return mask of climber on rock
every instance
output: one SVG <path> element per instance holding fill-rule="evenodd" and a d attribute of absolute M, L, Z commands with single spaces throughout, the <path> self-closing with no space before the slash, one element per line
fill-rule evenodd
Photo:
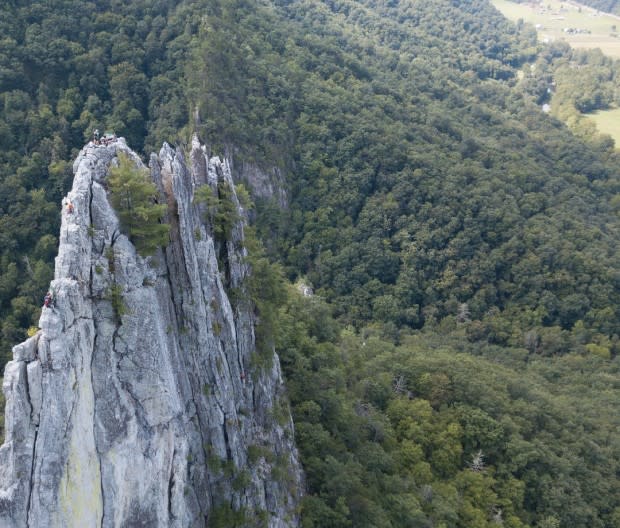
<path fill-rule="evenodd" d="M 106 131 L 101 139 L 101 143 L 105 146 L 107 146 L 116 141 L 116 137 L 115 133 L 109 132 Z"/>
<path fill-rule="evenodd" d="M 68 214 L 72 214 L 74 211 L 74 207 L 71 201 L 69 199 L 66 204 L 66 209 Z"/>
<path fill-rule="evenodd" d="M 48 291 L 45 296 L 44 299 L 44 307 L 47 308 L 53 308 L 53 297 L 51 292 L 49 291 Z"/>

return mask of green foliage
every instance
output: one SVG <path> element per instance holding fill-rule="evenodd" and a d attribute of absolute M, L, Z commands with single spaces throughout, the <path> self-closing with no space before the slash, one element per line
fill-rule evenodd
<path fill-rule="evenodd" d="M 121 153 L 119 157 L 119 165 L 110 169 L 110 175 L 108 181 L 111 194 L 111 201 L 119 216 L 122 226 L 126 231 L 130 239 L 142 255 L 152 255 L 158 247 L 167 245 L 170 226 L 160 222 L 167 209 L 167 205 L 156 203 L 158 192 L 155 184 L 148 179 L 148 172 L 138 169 L 131 160 Z"/>
<path fill-rule="evenodd" d="M 218 456 L 210 452 L 208 453 L 207 460 L 207 465 L 208 469 L 215 473 L 217 473 L 221 471 L 225 461 Z"/>
<path fill-rule="evenodd" d="M 286 400 L 280 398 L 275 401 L 272 409 L 271 410 L 271 414 L 274 420 L 282 427 L 286 426 L 289 423 L 290 409 Z"/>
<path fill-rule="evenodd" d="M 579 387 L 589 386 L 583 378 L 617 377 L 617 367 L 603 362 L 579 375 L 585 353 L 616 356 L 618 349 L 618 290 L 607 270 L 617 269 L 618 222 L 607 204 L 619 164 L 607 141 L 578 139 L 541 113 L 527 82 L 517 82 L 517 69 L 535 61 L 534 31 L 510 28 L 481 2 L 349 3 L 280 2 L 277 10 L 235 2 L 217 2 L 196 51 L 189 76 L 192 96 L 208 120 L 203 126 L 210 144 L 232 142 L 248 157 L 291 167 L 291 210 L 279 211 L 270 203 L 257 204 L 258 232 L 290 277 L 307 276 L 343 323 L 376 324 L 359 334 L 346 332 L 340 341 L 329 307 L 317 298 L 292 301 L 286 310 L 271 310 L 270 335 L 274 337 L 292 399 L 297 439 L 310 489 L 303 506 L 303 526 L 534 526 L 556 518 L 568 526 L 612 526 L 617 490 L 608 489 L 617 462 L 606 435 L 613 430 L 611 395 L 588 389 L 575 398 L 563 390 L 566 374 Z M 586 455 L 590 441 L 605 448 L 599 465 Z M 469 464 L 479 451 L 485 456 L 486 471 L 472 472 Z M 406 341 L 406 328 L 424 328 L 424 333 L 396 347 L 391 341 Z M 569 57 L 568 49 L 556 45 L 547 52 L 558 59 Z M 534 88 L 550 86 L 542 78 Z"/>
<path fill-rule="evenodd" d="M 274 338 L 278 308 L 285 300 L 287 296 L 283 273 L 279 265 L 272 263 L 267 257 L 262 246 L 256 237 L 252 228 L 246 226 L 245 233 L 245 244 L 248 251 L 247 263 L 250 269 L 245 285 L 248 295 L 255 307 L 258 317 L 258 323 L 255 330 L 256 345 L 257 351 L 253 360 L 257 367 L 269 369 L 273 360 Z"/>
<path fill-rule="evenodd" d="M 248 463 L 253 467 L 261 458 L 265 459 L 267 463 L 274 463 L 275 456 L 272 450 L 265 446 L 257 445 L 253 444 L 248 446 Z"/>
<path fill-rule="evenodd" d="M 617 0 L 582 0 L 581 4 L 589 6 L 597 10 L 613 13 L 620 14 L 620 2 Z"/>
<path fill-rule="evenodd" d="M 316 4 L 299 0 L 271 6 L 250 6 L 241 1 L 214 2 L 211 16 L 196 42 L 188 75 L 190 99 L 208 118 L 201 128 L 210 144 L 233 143 L 242 156 L 289 168 L 291 207 L 280 212 L 269 203 L 257 203 L 258 232 L 273 259 L 279 260 L 290 279 L 304 275 L 335 308 L 338 318 L 359 328 L 375 320 L 399 329 L 449 324 L 465 305 L 470 340 L 520 346 L 530 331 L 542 337 L 540 353 L 562 353 L 582 347 L 563 336 L 580 320 L 589 331 L 610 337 L 620 332 L 620 291 L 608 270 L 617 268 L 620 232 L 610 201 L 615 192 L 618 160 L 609 141 L 586 132 L 577 137 L 541 112 L 539 106 L 562 63 L 566 75 L 594 83 L 590 89 L 575 88 L 574 93 L 594 100 L 580 103 L 583 108 L 610 102 L 616 66 L 592 52 L 572 52 L 560 43 L 538 52 L 533 28 L 511 26 L 485 2 L 454 3 L 442 1 L 379 4 L 369 0 L 354 5 L 345 0 Z M 519 81 L 519 69 L 534 72 Z"/>
<path fill-rule="evenodd" d="M 278 482 L 284 485 L 288 489 L 292 489 L 295 484 L 294 475 L 288 459 L 286 455 L 282 455 L 277 457 L 276 461 L 271 470 L 271 477 Z"/>
<path fill-rule="evenodd" d="M 0 145 L 0 275 L 0 361 L 2 365 L 10 356 L 11 347 L 24 338 L 26 329 L 37 321 L 42 298 L 51 278 L 60 222 L 59 203 L 71 185 L 73 159 L 95 128 L 112 130 L 128 139 L 130 146 L 146 153 L 159 148 L 162 140 L 176 141 L 188 115 L 181 77 L 190 40 L 198 30 L 199 22 L 193 15 L 194 1 L 172 2 L 154 2 L 142 0 L 123 2 L 71 0 L 52 2 L 35 0 L 0 2 Z M 17 297 L 23 297 L 18 311 L 11 302 Z M 3 277 L 14 285 L 3 290 Z"/>
<path fill-rule="evenodd" d="M 120 284 L 114 283 L 110 288 L 110 299 L 115 316 L 117 320 L 121 320 L 122 316 L 126 314 L 128 310 L 123 298 L 123 288 Z"/>
<path fill-rule="evenodd" d="M 611 432 L 619 425 L 613 402 L 617 397 L 618 364 L 581 354 L 527 359 L 525 351 L 506 347 L 470 345 L 459 336 L 441 336 L 432 332 L 401 336 L 402 343 L 397 346 L 380 337 L 380 329 L 367 328 L 364 332 L 322 332 L 329 318 L 329 307 L 316 298 L 300 298 L 293 294 L 279 316 L 277 345 L 292 403 L 297 442 L 306 474 L 309 493 L 303 502 L 303 526 L 471 526 L 492 527 L 501 519 L 504 526 L 518 527 L 551 525 L 613 528 L 613 509 L 618 507 L 618 484 L 613 476 L 618 469 L 619 437 Z M 480 453 L 484 459 L 483 469 L 472 471 L 472 461 Z"/>
<path fill-rule="evenodd" d="M 231 479 L 234 477 L 237 471 L 235 464 L 233 460 L 222 460 L 221 463 L 221 470 L 224 476 L 225 477 Z"/>
<path fill-rule="evenodd" d="M 256 364 L 267 366 L 276 347 L 291 396 L 297 441 L 309 484 L 302 511 L 304 527 L 475 526 L 616 528 L 619 518 L 617 406 L 620 299 L 618 284 L 618 156 L 607 138 L 594 136 L 577 112 L 616 103 L 617 65 L 592 52 L 573 52 L 561 43 L 538 48 L 532 28 L 510 25 L 484 1 L 415 0 L 404 2 L 292 0 L 253 4 L 240 0 L 184 0 L 177 2 L 88 2 L 69 0 L 60 8 L 58 2 L 5 2 L 0 9 L 0 248 L 0 350 L 4 358 L 36 321 L 42 295 L 51 278 L 59 222 L 57 204 L 70 183 L 70 160 L 94 128 L 112 128 L 144 152 L 186 136 L 188 115 L 209 144 L 235 153 L 237 159 L 282 167 L 289 185 L 290 208 L 283 211 L 267 200 L 257 203 L 257 237 L 248 230 L 249 280 L 228 289 L 235 304 L 254 302 L 258 323 Z M 229 187 L 198 190 L 221 257 L 238 218 Z M 219 505 L 209 519 L 209 526 L 237 526 L 259 515 Z M 317 296 L 300 299 L 284 288 L 284 278 L 308 277 Z M 553 109 L 578 135 L 539 111 L 553 80 L 557 87 Z M 234 479 L 234 464 L 209 458 L 213 470 Z M 485 471 L 471 471 L 472 458 L 484 454 Z M 147 252 L 165 236 L 148 232 Z M 121 291 L 111 294 L 117 312 L 123 308 Z M 257 448 L 248 450 L 249 461 L 268 455 Z M 150 207 L 155 193 L 138 186 Z M 268 252 L 259 251 L 257 238 L 263 238 Z M 108 254 L 110 271 L 114 273 L 114 252 Z"/>
<path fill-rule="evenodd" d="M 542 53 L 534 64 L 525 69 L 521 85 L 524 89 L 535 97 L 538 103 L 551 102 L 551 113 L 566 123 L 577 134 L 595 144 L 599 149 L 612 148 L 612 139 L 597 132 L 594 123 L 585 114 L 614 107 L 620 103 L 618 92 L 620 72 L 620 64 L 607 57 L 599 50 L 573 50 L 566 46 L 560 48 L 558 44 L 557 53 Z"/>
<path fill-rule="evenodd" d="M 110 246 L 110 247 L 106 248 L 105 252 L 105 256 L 108 262 L 108 266 L 109 272 L 113 274 L 115 271 L 115 255 L 114 248 Z"/>
<path fill-rule="evenodd" d="M 223 504 L 213 508 L 210 516 L 207 521 L 209 528 L 241 528 L 246 526 L 247 518 L 245 509 L 235 510 L 229 504 Z"/>
<path fill-rule="evenodd" d="M 232 484 L 232 488 L 236 491 L 240 491 L 248 487 L 251 483 L 251 476 L 250 472 L 246 469 L 239 471 L 234 478 Z"/>
<path fill-rule="evenodd" d="M 233 192 L 228 183 L 223 181 L 217 183 L 217 197 L 210 185 L 204 185 L 198 188 L 195 193 L 194 201 L 200 204 L 204 204 L 206 208 L 205 221 L 211 226 L 215 240 L 221 243 L 231 238 L 233 228 L 241 219 L 238 213 L 237 206 L 232 198 Z"/>

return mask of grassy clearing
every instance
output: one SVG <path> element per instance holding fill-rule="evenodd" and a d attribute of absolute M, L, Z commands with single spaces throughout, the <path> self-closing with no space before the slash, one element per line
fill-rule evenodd
<path fill-rule="evenodd" d="M 599 12 L 589 7 L 557 0 L 546 0 L 541 4 L 534 7 L 530 4 L 520 4 L 507 0 L 491 0 L 494 6 L 507 18 L 516 22 L 520 19 L 537 27 L 539 41 L 565 40 L 574 48 L 599 48 L 608 56 L 620 59 L 620 17 Z M 594 121 L 598 130 L 613 137 L 617 148 L 620 147 L 620 108 L 586 115 Z M 589 30 L 591 33 L 569 34 L 564 32 L 564 28 L 575 28 Z M 615 25 L 616 32 L 612 31 Z"/>
<path fill-rule="evenodd" d="M 620 58 L 620 32 L 613 33 L 612 25 L 620 31 L 620 17 L 602 13 L 586 6 L 555 0 L 545 0 L 541 5 L 533 7 L 529 4 L 519 4 L 506 0 L 492 0 L 493 5 L 509 19 L 515 21 L 521 19 L 536 26 L 540 41 L 564 40 L 576 48 L 600 48 L 607 55 L 611 57 Z M 564 28 L 575 28 L 589 30 L 591 34 L 568 34 L 564 32 Z"/>
<path fill-rule="evenodd" d="M 595 122 L 598 129 L 602 132 L 611 135 L 616 144 L 616 148 L 620 147 L 620 108 L 615 108 L 609 110 L 597 112 L 592 114 L 587 114 L 587 116 Z"/>

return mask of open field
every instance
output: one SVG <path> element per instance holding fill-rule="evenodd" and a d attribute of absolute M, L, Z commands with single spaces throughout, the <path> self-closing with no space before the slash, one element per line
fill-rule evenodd
<path fill-rule="evenodd" d="M 620 33 L 614 33 L 612 26 L 616 26 L 620 31 L 620 17 L 600 12 L 586 6 L 580 6 L 576 3 L 562 2 L 555 0 L 546 0 L 541 4 L 519 4 L 506 0 L 492 0 L 493 5 L 508 18 L 514 21 L 521 19 L 536 26 L 540 41 L 564 40 L 576 48 L 600 48 L 608 56 L 620 58 Z M 564 28 L 572 28 L 578 30 L 587 30 L 591 33 L 578 33 L 570 34 L 565 32 Z"/>
<path fill-rule="evenodd" d="M 594 121 L 599 130 L 612 136 L 615 142 L 617 148 L 620 147 L 620 108 L 614 108 L 614 109 L 603 111 L 599 111 L 595 113 L 586 115 Z"/>
<path fill-rule="evenodd" d="M 520 4 L 506 0 L 491 0 L 494 6 L 509 19 L 515 21 L 521 19 L 536 26 L 540 42 L 548 42 L 562 39 L 575 48 L 600 48 L 607 56 L 620 59 L 620 17 L 600 12 L 586 6 L 557 0 L 545 0 L 540 5 L 528 4 Z M 586 115 L 596 123 L 598 130 L 612 136 L 618 149 L 620 146 L 620 109 L 614 109 Z M 570 28 L 589 31 L 591 33 L 575 33 L 571 34 L 564 31 L 565 28 Z"/>

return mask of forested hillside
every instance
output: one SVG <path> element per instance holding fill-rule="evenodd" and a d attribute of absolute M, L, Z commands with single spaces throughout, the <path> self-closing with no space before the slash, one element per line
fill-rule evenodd
<path fill-rule="evenodd" d="M 34 1 L 12 0 L 0 6 L 0 238 L 0 315 L 2 322 L 0 349 L 3 364 L 9 356 L 11 346 L 23 339 L 25 330 L 38 319 L 37 310 L 53 271 L 52 260 L 56 252 L 59 223 L 58 203 L 71 184 L 71 163 L 78 150 L 98 127 L 102 132 L 108 128 L 125 137 L 133 148 L 157 149 L 163 138 L 174 141 L 187 116 L 182 84 L 183 60 L 192 32 L 199 26 L 200 18 L 192 16 L 191 2 L 99 0 L 95 2 L 76 0 Z"/>
<path fill-rule="evenodd" d="M 589 6 L 595 9 L 606 12 L 611 13 L 620 13 L 620 2 L 617 0 L 581 0 L 577 3 L 584 5 Z M 536 2 L 530 2 L 527 0 L 511 0 L 517 3 L 539 3 L 544 5 L 544 1 L 540 0 Z"/>
<path fill-rule="evenodd" d="M 583 0 L 578 3 L 589 6 L 596 9 L 610 13 L 620 13 L 620 2 L 617 0 Z"/>
<path fill-rule="evenodd" d="M 530 354 L 524 349 L 467 342 L 467 324 L 441 330 L 448 338 L 434 331 L 404 337 L 398 346 L 385 340 L 375 328 L 356 334 L 349 330 L 340 333 L 328 314 L 328 308 L 317 298 L 292 300 L 281 312 L 279 347 L 293 406 L 297 441 L 307 475 L 310 493 L 303 508 L 305 526 L 320 527 L 514 527 L 614 527 L 620 524 L 620 487 L 617 480 L 620 440 L 617 431 L 618 363 L 582 354 L 570 354 L 552 359 Z"/>
<path fill-rule="evenodd" d="M 620 10 L 620 3 L 616 0 L 583 0 L 581 3 L 592 7 L 599 10 L 604 11 L 611 13 L 618 13 Z"/>
<path fill-rule="evenodd" d="M 586 142 L 574 137 L 564 126 L 543 114 L 517 76 L 517 68 L 535 60 L 534 32 L 524 27 L 519 32 L 484 2 L 464 2 L 458 8 L 447 2 L 416 2 L 394 5 L 346 1 L 329 3 L 297 2 L 261 12 L 227 4 L 211 18 L 196 65 L 207 64 L 203 77 L 209 98 L 198 99 L 208 119 L 206 130 L 213 141 L 225 139 L 248 148 L 247 155 L 277 157 L 279 146 L 290 155 L 293 208 L 282 213 L 264 205 L 260 227 L 292 278 L 304 274 L 335 308 L 337 317 L 356 326 L 379 320 L 392 328 L 432 326 L 447 317 L 471 319 L 470 339 L 529 346 L 534 351 L 551 354 L 570 345 L 570 331 L 578 322 L 592 333 L 593 343 L 611 349 L 610 338 L 618 332 L 619 286 L 615 275 L 618 263 L 618 223 L 613 198 L 617 192 L 618 156 L 610 141 L 595 137 Z M 228 64 L 242 64 L 231 78 L 224 74 Z M 257 82 L 238 82 L 242 71 Z M 282 30 L 266 32 L 267 24 Z"/>
<path fill-rule="evenodd" d="M 309 491 L 302 510 L 304 526 L 331 527 L 612 527 L 620 525 L 620 438 L 618 431 L 620 300 L 620 157 L 610 138 L 574 131 L 539 108 L 555 75 L 587 77 L 589 96 L 613 91 L 617 64 L 559 46 L 541 47 L 532 28 L 510 24 L 486 1 L 413 0 L 394 2 L 371 0 L 287 1 L 213 0 L 106 2 L 16 0 L 2 7 L 0 53 L 0 183 L 2 235 L 0 278 L 3 359 L 37 319 L 37 308 L 50 277 L 57 241 L 59 199 L 69 184 L 71 158 L 95 128 L 112 129 L 146 154 L 163 140 L 184 144 L 193 129 L 217 151 L 234 152 L 235 160 L 283 169 L 291 207 L 285 210 L 265 199 L 255 201 L 256 230 L 273 265 L 262 258 L 254 261 L 268 342 L 274 338 L 287 381 Z M 311 284 L 317 296 L 302 299 L 284 283 L 301 280 Z M 567 109 L 584 102 L 573 92 L 563 94 Z"/>

